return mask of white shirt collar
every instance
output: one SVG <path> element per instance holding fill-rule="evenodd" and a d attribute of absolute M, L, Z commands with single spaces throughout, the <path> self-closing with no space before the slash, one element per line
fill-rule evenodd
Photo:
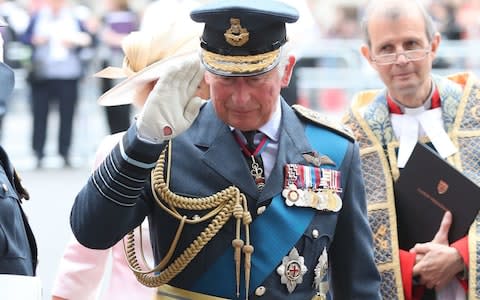
<path fill-rule="evenodd" d="M 391 114 L 392 125 L 395 133 L 400 142 L 397 160 L 397 165 L 399 168 L 403 168 L 407 162 L 420 136 L 427 135 L 442 158 L 445 158 L 457 152 L 457 149 L 445 131 L 443 122 L 441 108 L 436 108 L 414 114 L 405 114 L 401 115 L 395 114 Z"/>
<path fill-rule="evenodd" d="M 279 138 L 281 120 L 282 114 L 280 97 L 277 102 L 277 104 L 273 113 L 269 120 L 269 121 L 259 128 L 258 130 L 265 134 L 268 138 L 274 142 L 278 142 Z M 230 126 L 229 126 L 232 131 L 235 129 L 234 127 Z"/>

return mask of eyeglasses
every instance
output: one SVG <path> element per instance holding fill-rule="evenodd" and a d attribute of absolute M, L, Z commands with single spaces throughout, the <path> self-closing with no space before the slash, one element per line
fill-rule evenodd
<path fill-rule="evenodd" d="M 430 49 L 417 49 L 415 50 L 408 50 L 406 51 L 387 54 L 385 54 L 373 57 L 372 60 L 374 62 L 378 65 L 385 65 L 394 64 L 397 60 L 400 55 L 403 55 L 409 61 L 418 61 L 423 59 L 430 53 Z"/>

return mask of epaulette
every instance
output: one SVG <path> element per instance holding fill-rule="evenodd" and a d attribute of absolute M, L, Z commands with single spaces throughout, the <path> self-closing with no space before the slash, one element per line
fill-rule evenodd
<path fill-rule="evenodd" d="M 29 200 L 30 198 L 30 196 L 28 192 L 22 184 L 21 181 L 22 181 L 16 170 L 14 170 L 14 181 L 13 183 L 15 188 L 21 199 Z"/>
<path fill-rule="evenodd" d="M 297 114 L 301 117 L 323 127 L 330 129 L 341 135 L 354 142 L 355 140 L 353 133 L 350 129 L 339 122 L 337 122 L 318 112 L 300 105 L 296 104 L 291 106 Z"/>

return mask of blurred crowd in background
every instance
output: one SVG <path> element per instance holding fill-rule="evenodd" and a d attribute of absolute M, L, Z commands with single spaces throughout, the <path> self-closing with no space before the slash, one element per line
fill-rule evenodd
<path fill-rule="evenodd" d="M 347 38 L 359 38 L 359 19 L 367 1 L 363 0 L 284 0 L 301 9 L 301 21 L 303 25 L 314 25 L 310 22 L 315 22 L 315 29 L 320 37 Z M 480 0 L 422 0 L 429 9 L 445 38 L 452 39 L 480 39 L 480 21 L 478 17 L 480 10 Z M 28 24 L 29 16 L 39 9 L 46 0 L 0 0 L 0 14 L 5 17 L 10 24 L 14 34 L 22 34 Z M 110 10 L 108 1 L 70 0 L 70 4 L 92 33 L 97 33 L 102 20 L 102 16 Z M 141 18 L 150 0 L 137 0 L 135 1 L 113 1 L 123 3 L 124 8 L 136 13 Z M 197 0 L 202 4 L 209 0 Z M 159 2 L 172 2 L 167 0 L 159 0 Z"/>
<path fill-rule="evenodd" d="M 201 3 L 209 0 L 95 0 L 76 1 L 72 0 L 0 0 L 0 14 L 10 26 L 0 29 L 5 42 L 5 61 L 20 74 L 17 79 L 17 88 L 25 86 L 27 101 L 32 107 L 32 126 L 31 149 L 37 160 L 37 167 L 42 167 L 49 109 L 43 109 L 43 104 L 56 99 L 40 99 L 42 90 L 30 80 L 36 46 L 32 41 L 32 22 L 46 6 L 60 5 L 71 13 L 79 22 L 81 30 L 90 37 L 90 42 L 75 44 L 75 52 L 82 68 L 73 89 L 78 89 L 85 77 L 91 78 L 94 73 L 105 67 L 122 65 L 123 55 L 121 48 L 122 38 L 132 31 L 139 30 L 144 27 L 168 30 L 168 25 L 175 17 L 175 10 L 190 9 L 192 2 Z M 358 67 L 363 63 L 358 50 L 361 42 L 360 19 L 367 0 L 282 0 L 296 7 L 300 12 L 300 20 L 289 28 L 291 44 L 298 53 L 297 67 L 293 76 L 291 86 L 282 93 L 289 103 L 298 103 L 339 115 L 349 103 L 349 99 L 356 90 L 367 88 L 378 83 L 368 79 L 368 70 Z M 480 41 L 480 0 L 423 0 L 434 18 L 444 41 Z M 65 166 L 71 166 L 70 155 L 71 140 L 76 130 L 74 121 L 79 101 L 72 99 L 67 107 L 58 105 L 61 120 L 59 124 L 58 151 L 63 160 Z M 107 134 L 126 130 L 131 121 L 133 113 L 130 105 L 103 108 Z M 80 98 L 87 94 L 90 102 L 95 102 L 95 98 L 112 87 L 118 80 L 97 78 L 87 87 L 96 91 L 80 94 Z M 344 86 L 357 80 L 347 80 L 345 71 L 331 70 L 332 66 L 349 69 L 356 68 L 359 73 L 346 72 L 368 83 Z M 0 133 L 3 118 L 8 112 L 8 103 L 0 103 Z M 447 61 L 439 59 L 436 67 L 452 67 Z M 53 37 L 62 33 L 66 28 L 50 29 Z M 455 53 L 465 56 L 471 55 L 455 45 Z M 320 68 L 327 67 L 326 71 L 321 72 Z M 463 68 L 464 64 L 456 66 Z M 333 42 L 340 40 L 344 43 Z"/>

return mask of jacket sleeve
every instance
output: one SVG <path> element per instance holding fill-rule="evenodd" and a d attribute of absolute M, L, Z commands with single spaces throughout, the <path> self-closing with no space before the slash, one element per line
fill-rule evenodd
<path fill-rule="evenodd" d="M 335 232 L 335 236 L 330 250 L 332 278 L 333 298 L 338 299 L 381 299 L 380 292 L 380 276 L 374 261 L 372 233 L 368 223 L 364 185 L 360 162 L 358 143 L 350 145 L 342 165 L 343 187 L 344 191 L 343 198 L 343 205 L 338 218 L 337 228 Z"/>
<path fill-rule="evenodd" d="M 470 265 L 469 264 L 469 260 L 468 239 L 468 235 L 451 244 L 451 247 L 454 247 L 458 252 L 461 256 L 465 265 L 467 270 L 469 270 Z M 468 275 L 467 278 L 463 279 L 459 279 L 459 281 L 464 289 L 466 291 L 467 291 L 468 285 Z"/>
<path fill-rule="evenodd" d="M 83 246 L 73 237 L 72 237 L 66 247 L 55 279 L 51 295 L 67 299 L 95 299 L 98 292 L 100 283 L 105 270 L 106 264 L 112 250 L 95 250 L 89 249 Z"/>
<path fill-rule="evenodd" d="M 415 254 L 409 252 L 405 250 L 399 249 L 399 254 L 401 271 L 403 288 L 404 290 L 404 294 L 405 300 L 413 300 L 413 269 L 415 262 Z"/>
<path fill-rule="evenodd" d="M 97 249 L 106 249 L 114 245 L 127 233 L 140 224 L 149 213 L 152 208 L 152 203 L 147 201 L 150 192 L 149 175 L 156 162 L 161 151 L 165 145 L 161 144 L 153 144 L 140 140 L 137 136 L 136 125 L 132 124 L 130 128 L 102 163 L 93 173 L 86 184 L 77 195 L 71 211 L 70 222 L 72 230 L 77 240 L 86 247 Z"/>

